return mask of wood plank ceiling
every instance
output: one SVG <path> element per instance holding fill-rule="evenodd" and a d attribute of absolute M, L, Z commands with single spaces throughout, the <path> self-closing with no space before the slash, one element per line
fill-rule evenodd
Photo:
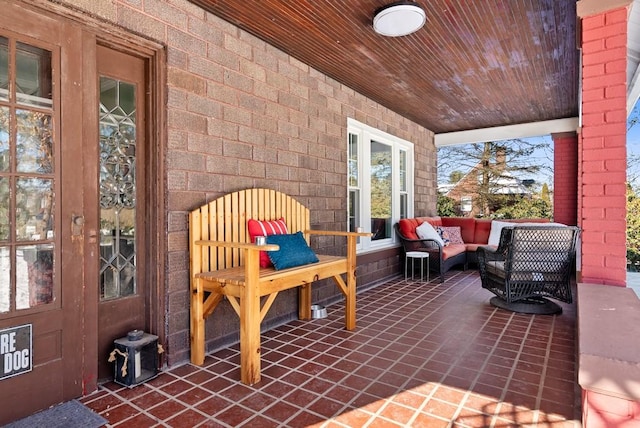
<path fill-rule="evenodd" d="M 415 0 L 426 12 L 428 22 L 422 29 L 408 36 L 391 38 L 378 35 L 372 28 L 373 12 L 394 0 L 244 0 L 240 1 L 190 0 L 213 14 L 241 28 L 349 87 L 437 133 L 442 133 L 573 117 L 578 116 L 578 52 L 576 48 L 576 0 Z"/>

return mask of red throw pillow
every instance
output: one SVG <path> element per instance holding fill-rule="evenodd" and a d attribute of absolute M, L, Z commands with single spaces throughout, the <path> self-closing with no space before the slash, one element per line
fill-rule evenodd
<path fill-rule="evenodd" d="M 265 236 L 281 234 L 287 234 L 289 233 L 285 222 L 283 218 L 276 220 L 263 220 L 263 221 L 251 219 L 248 220 L 248 230 L 252 244 L 257 236 Z M 273 266 L 267 252 L 261 250 L 260 255 L 260 267 L 268 267 Z"/>

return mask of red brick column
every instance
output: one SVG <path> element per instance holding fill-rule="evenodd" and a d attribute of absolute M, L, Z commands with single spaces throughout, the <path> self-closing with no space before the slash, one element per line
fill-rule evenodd
<path fill-rule="evenodd" d="M 554 221 L 569 225 L 577 225 L 578 181 L 578 138 L 575 132 L 569 133 L 560 133 L 551 135 L 554 142 L 554 177 L 553 200 L 553 209 Z"/>
<path fill-rule="evenodd" d="M 628 9 L 623 7 L 582 17 L 582 130 L 579 136 L 579 188 L 578 201 L 579 223 L 582 229 L 581 262 L 582 282 L 622 286 L 626 284 L 626 116 L 626 49 Z"/>

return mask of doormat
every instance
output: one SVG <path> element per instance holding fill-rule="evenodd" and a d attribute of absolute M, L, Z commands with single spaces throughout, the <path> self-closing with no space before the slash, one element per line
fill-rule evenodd
<path fill-rule="evenodd" d="M 38 427 L 47 428 L 98 428 L 106 425 L 108 421 L 76 400 L 72 400 L 57 405 L 7 425 L 3 428 L 34 428 Z"/>

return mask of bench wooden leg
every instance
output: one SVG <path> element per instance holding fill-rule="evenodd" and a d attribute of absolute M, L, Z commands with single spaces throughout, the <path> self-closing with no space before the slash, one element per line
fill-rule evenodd
<path fill-rule="evenodd" d="M 345 327 L 347 330 L 351 330 L 355 329 L 356 325 L 356 284 L 355 271 L 347 272 L 347 291 L 345 295 Z"/>
<path fill-rule="evenodd" d="M 299 287 L 299 319 L 303 320 L 307 320 L 311 319 L 311 312 L 312 296 L 311 291 L 312 287 L 311 284 L 304 284 Z"/>
<path fill-rule="evenodd" d="M 249 251 L 247 255 L 247 259 L 245 263 L 245 285 L 242 290 L 240 298 L 240 359 L 241 381 L 246 384 L 251 385 L 259 382 L 261 378 L 260 369 L 261 371 L 260 324 L 260 314 L 261 312 L 258 279 L 259 281 L 259 264 L 257 251 Z M 251 266 L 256 266 L 252 270 Z"/>
<path fill-rule="evenodd" d="M 354 236 L 348 236 L 347 241 L 347 263 L 346 282 L 345 305 L 345 328 L 348 330 L 352 330 L 356 328 L 356 248 L 357 238 Z"/>
<path fill-rule="evenodd" d="M 191 362 L 197 365 L 201 365 L 204 363 L 205 347 L 205 324 L 203 312 L 204 296 L 202 280 L 200 279 L 192 279 L 192 287 L 190 313 L 190 331 L 191 353 Z"/>

